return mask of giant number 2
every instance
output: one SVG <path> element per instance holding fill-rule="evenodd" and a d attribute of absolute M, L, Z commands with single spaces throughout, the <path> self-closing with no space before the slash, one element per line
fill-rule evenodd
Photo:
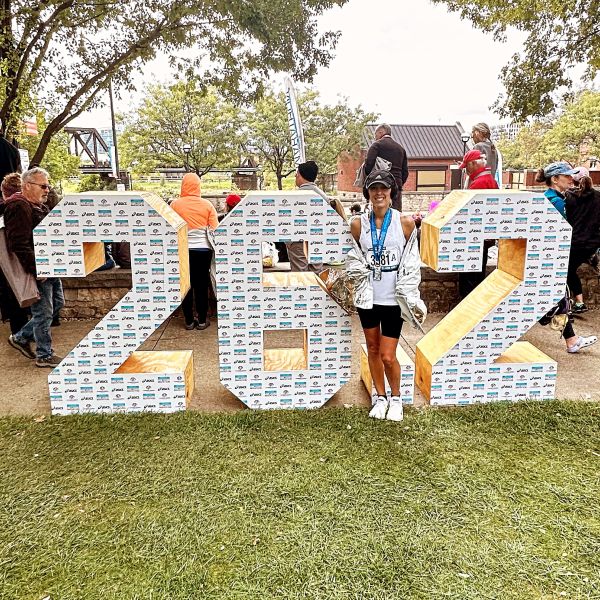
<path fill-rule="evenodd" d="M 564 294 L 572 229 L 541 193 L 496 191 L 468 192 L 454 191 L 423 222 L 421 253 L 423 261 L 437 271 L 471 272 L 480 270 L 484 239 L 499 239 L 498 268 L 488 277 L 418 343 L 416 357 L 416 382 L 431 404 L 465 404 L 500 400 L 555 397 L 556 363 L 529 343 L 517 341 Z"/>
<path fill-rule="evenodd" d="M 104 263 L 103 242 L 126 241 L 131 243 L 132 289 L 119 302 L 48 376 L 52 414 L 69 414 L 83 412 L 129 412 L 144 411 L 171 412 L 185 408 L 193 390 L 192 351 L 162 352 L 140 352 L 136 350 L 165 320 L 178 306 L 189 287 L 187 229 L 183 220 L 159 198 L 148 193 L 92 193 L 67 196 L 33 232 L 38 276 L 82 277 Z"/>

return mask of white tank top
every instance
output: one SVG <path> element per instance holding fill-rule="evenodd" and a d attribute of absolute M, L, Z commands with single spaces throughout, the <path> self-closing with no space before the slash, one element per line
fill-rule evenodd
<path fill-rule="evenodd" d="M 387 232 L 381 257 L 378 265 L 373 254 L 373 249 L 370 220 L 370 216 L 366 214 L 361 214 L 361 234 L 359 240 L 359 245 L 367 262 L 371 268 L 370 282 L 373 288 L 373 304 L 396 306 L 395 289 L 398 271 L 398 267 L 406 242 L 401 222 L 401 213 L 392 208 L 392 219 Z M 372 278 L 375 266 L 381 267 L 381 280 L 377 281 Z M 377 230 L 377 239 L 381 231 Z"/>

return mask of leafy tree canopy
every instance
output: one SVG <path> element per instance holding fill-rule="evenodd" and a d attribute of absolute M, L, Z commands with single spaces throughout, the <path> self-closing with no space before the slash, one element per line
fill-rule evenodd
<path fill-rule="evenodd" d="M 311 80 L 319 66 L 329 64 L 338 35 L 332 32 L 318 33 L 318 18 L 328 7 L 345 5 L 348 0 L 258 0 L 233 2 L 222 0 L 104 0 L 100 2 L 88 0 L 3 0 L 0 4 L 0 115 L 3 133 L 16 134 L 19 118 L 31 110 L 30 97 L 38 97 L 50 117 L 32 160 L 40 162 L 52 137 L 73 119 L 98 103 L 98 94 L 113 80 L 117 89 L 128 91 L 132 85 L 132 74 L 159 52 L 170 53 L 173 68 L 182 72 L 189 78 L 195 76 L 207 86 L 215 85 L 247 99 L 259 93 L 272 71 L 289 70 L 297 80 Z"/>
<path fill-rule="evenodd" d="M 203 90 L 193 81 L 180 82 L 171 86 L 152 85 L 147 88 L 147 96 L 120 138 L 121 159 L 124 166 L 132 166 L 137 173 L 150 173 L 160 166 L 187 166 L 201 176 L 213 168 L 226 168 L 239 164 L 239 149 L 241 145 L 241 120 L 239 110 L 232 104 L 228 102 L 213 89 Z M 188 145 L 189 152 L 183 150 Z"/>
<path fill-rule="evenodd" d="M 503 154 L 505 167 L 520 169 L 527 168 L 538 168 L 553 161 L 566 160 L 574 164 L 582 163 L 588 156 L 600 156 L 600 92 L 584 91 L 565 104 L 564 109 L 558 117 L 543 121 L 538 120 L 521 129 L 513 141 L 501 140 L 498 145 Z"/>
<path fill-rule="evenodd" d="M 543 2 L 533 2 L 526 0 L 513 0 L 509 2 L 500 2 L 496 0 L 432 0 L 436 3 L 446 5 L 450 11 L 456 12 L 482 30 L 493 34 L 496 39 L 506 40 L 508 28 L 513 27 L 528 34 L 523 50 L 513 56 L 512 61 L 503 68 L 501 76 L 506 93 L 498 99 L 495 106 L 502 117 L 509 117 L 524 123 L 529 117 L 541 117 L 551 114 L 561 100 L 556 91 L 561 90 L 564 100 L 581 83 L 573 80 L 573 66 L 585 65 L 584 83 L 592 81 L 600 69 L 600 3 L 596 0 L 576 0 L 572 2 L 561 0 L 547 0 Z"/>
<path fill-rule="evenodd" d="M 364 112 L 361 107 L 353 108 L 349 107 L 345 98 L 334 105 L 323 105 L 316 91 L 310 90 L 298 94 L 299 111 L 302 120 L 306 147 L 306 158 L 317 162 L 321 173 L 335 173 L 338 155 L 344 151 L 353 151 L 362 139 L 362 133 L 366 124 L 377 119 L 378 115 Z M 264 170 L 272 172 L 277 178 L 278 188 L 282 190 L 282 180 L 294 170 L 293 157 L 284 94 L 267 94 L 254 105 L 245 117 L 248 134 L 248 140 L 246 144 L 248 151 L 256 153 Z"/>

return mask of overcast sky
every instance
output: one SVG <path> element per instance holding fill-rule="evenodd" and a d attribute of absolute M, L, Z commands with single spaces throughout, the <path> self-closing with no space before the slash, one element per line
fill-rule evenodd
<path fill-rule="evenodd" d="M 381 114 L 381 120 L 393 123 L 452 124 L 459 120 L 469 131 L 473 122 L 484 121 L 493 124 L 500 120 L 488 109 L 503 90 L 499 80 L 500 69 L 519 48 L 525 36 L 511 32 L 507 43 L 495 42 L 492 37 L 477 30 L 441 5 L 432 5 L 429 0 L 351 0 L 343 7 L 330 10 L 320 21 L 322 30 L 339 30 L 342 34 L 330 67 L 321 70 L 314 83 L 326 103 L 336 103 L 338 96 L 347 97 L 351 105 Z M 168 81 L 166 59 L 154 61 L 136 80 L 140 85 L 151 80 Z M 75 123 L 81 126 L 109 126 L 110 120 L 107 109 L 82 116 Z M 126 112 L 131 109 L 131 99 L 117 101 L 116 110 Z M 275 86 L 281 87 L 282 76 L 276 75 L 274 81 Z"/>

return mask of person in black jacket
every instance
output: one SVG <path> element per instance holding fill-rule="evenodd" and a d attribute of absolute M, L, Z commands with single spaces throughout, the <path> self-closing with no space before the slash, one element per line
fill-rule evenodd
<path fill-rule="evenodd" d="M 47 172 L 36 166 L 22 174 L 22 190 L 8 198 L 5 205 L 4 216 L 8 251 L 14 253 L 26 272 L 36 277 L 40 299 L 31 306 L 32 319 L 19 331 L 9 337 L 9 344 L 29 358 L 35 358 L 36 367 L 56 368 L 63 359 L 54 354 L 52 347 L 52 339 L 50 328 L 53 318 L 64 304 L 64 297 L 60 279 L 52 277 L 37 277 L 36 264 L 33 237 L 33 231 L 49 212 L 45 204 L 50 187 Z M 31 346 L 33 340 L 36 344 L 36 350 L 34 355 Z"/>
<path fill-rule="evenodd" d="M 573 179 L 578 185 L 565 193 L 565 208 L 567 220 L 573 229 L 571 247 L 568 268 L 567 283 L 575 300 L 571 311 L 576 314 L 582 313 L 588 310 L 583 300 L 582 285 L 577 270 L 580 265 L 588 262 L 591 257 L 600 247 L 600 192 L 594 189 L 587 169 L 583 167 L 577 167 L 573 175 Z"/>
<path fill-rule="evenodd" d="M 17 333 L 27 323 L 29 316 L 29 310 L 21 308 L 3 272 L 0 269 L 0 311 L 3 321 L 8 320 L 10 325 L 11 334 Z M 10 173 L 3 178 L 0 187 L 2 198 L 0 205 L 0 216 L 4 215 L 5 201 L 14 194 L 21 191 L 21 175 L 18 173 Z"/>
<path fill-rule="evenodd" d="M 0 181 L 2 181 L 6 175 L 21 170 L 21 161 L 18 149 L 12 144 L 0 133 Z"/>
<path fill-rule="evenodd" d="M 397 191 L 392 197 L 392 208 L 402 212 L 402 188 L 408 177 L 408 162 L 406 152 L 402 146 L 392 139 L 391 134 L 391 127 L 387 124 L 380 124 L 375 131 L 375 142 L 369 147 L 365 161 L 365 176 L 368 176 L 375 167 L 377 156 L 388 161 L 392 164 L 390 171 L 394 178 L 396 183 Z"/>

